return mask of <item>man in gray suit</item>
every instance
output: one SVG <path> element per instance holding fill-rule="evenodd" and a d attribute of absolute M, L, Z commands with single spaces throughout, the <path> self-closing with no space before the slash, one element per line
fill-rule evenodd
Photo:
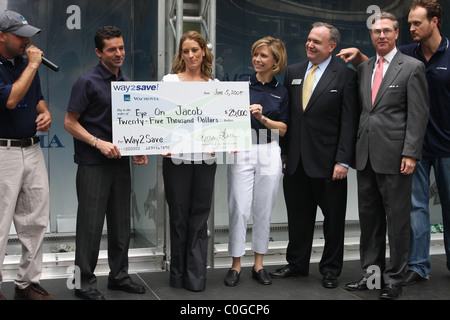
<path fill-rule="evenodd" d="M 393 15 L 383 12 L 374 19 L 370 33 L 377 55 L 361 64 L 358 69 L 361 112 L 356 149 L 356 165 L 358 185 L 358 198 L 361 232 L 360 247 L 361 263 L 365 274 L 360 280 L 346 284 L 348 290 L 358 290 L 367 289 L 367 282 L 370 275 L 367 269 L 371 266 L 378 266 L 383 273 L 384 286 L 380 294 L 381 299 L 396 299 L 401 293 L 403 273 L 407 265 L 410 243 L 410 219 L 412 176 L 417 160 L 421 159 L 423 140 L 428 119 L 429 105 L 425 68 L 422 62 L 401 53 L 395 46 L 399 31 L 398 22 Z M 386 239 L 386 228 L 388 232 L 390 255 L 389 263 L 385 262 Z"/>

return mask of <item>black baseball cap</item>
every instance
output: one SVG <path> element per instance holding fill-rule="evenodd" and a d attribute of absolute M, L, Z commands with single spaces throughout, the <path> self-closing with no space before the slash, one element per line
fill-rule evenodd
<path fill-rule="evenodd" d="M 16 12 L 9 10 L 5 10 L 2 12 L 0 12 L 0 31 L 5 33 L 9 32 L 19 36 L 25 37 L 29 37 L 33 36 L 42 30 L 30 25 L 29 25 L 26 19 L 20 14 Z"/>

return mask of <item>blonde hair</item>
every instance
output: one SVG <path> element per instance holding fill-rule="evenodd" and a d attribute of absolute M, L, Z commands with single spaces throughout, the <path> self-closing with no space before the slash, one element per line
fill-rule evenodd
<path fill-rule="evenodd" d="M 186 31 L 181 38 L 179 44 L 178 51 L 175 56 L 172 69 L 172 73 L 176 74 L 179 73 L 185 72 L 186 68 L 186 64 L 182 58 L 182 49 L 184 41 L 189 40 L 195 40 L 204 51 L 205 55 L 202 60 L 201 71 L 202 76 L 206 79 L 214 79 L 212 72 L 213 55 L 209 49 L 206 42 L 199 32 L 195 31 Z"/>
<path fill-rule="evenodd" d="M 276 63 L 272 69 L 273 75 L 278 75 L 283 73 L 287 65 L 287 55 L 285 46 L 283 42 L 279 39 L 268 36 L 258 40 L 252 45 L 251 52 L 252 58 L 258 48 L 262 46 L 268 46 L 272 53 L 276 62 Z"/>

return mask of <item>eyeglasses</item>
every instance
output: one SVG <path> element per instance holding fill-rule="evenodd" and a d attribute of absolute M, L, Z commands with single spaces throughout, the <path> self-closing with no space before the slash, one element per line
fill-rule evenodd
<path fill-rule="evenodd" d="M 387 28 L 385 29 L 377 29 L 370 31 L 376 36 L 380 36 L 382 32 L 386 36 L 390 36 L 394 31 L 393 29 Z"/>

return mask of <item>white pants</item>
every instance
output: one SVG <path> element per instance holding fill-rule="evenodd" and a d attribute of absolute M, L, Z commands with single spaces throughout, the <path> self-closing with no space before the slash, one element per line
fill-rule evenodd
<path fill-rule="evenodd" d="M 245 254 L 246 233 L 247 225 L 251 213 L 253 210 L 252 247 L 253 251 L 260 254 L 265 254 L 268 249 L 270 229 L 271 215 L 273 209 L 276 201 L 279 188 L 280 180 L 282 174 L 280 148 L 277 141 L 267 144 L 253 145 L 252 151 L 239 152 L 229 157 L 227 161 L 228 165 L 228 199 L 229 221 L 229 241 L 228 248 L 229 254 L 233 257 L 239 257 Z"/>
<path fill-rule="evenodd" d="M 20 241 L 22 245 L 22 255 L 19 265 L 19 271 L 15 283 L 21 290 L 32 283 L 39 283 L 42 269 L 42 244 L 48 224 L 49 214 L 49 188 L 47 171 L 42 151 L 39 144 L 25 148 L 17 147 L 0 147 L 0 271 L 3 264 L 10 228 L 13 220 Z M 2 276 L 0 272 L 0 286 L 2 281 Z"/>

